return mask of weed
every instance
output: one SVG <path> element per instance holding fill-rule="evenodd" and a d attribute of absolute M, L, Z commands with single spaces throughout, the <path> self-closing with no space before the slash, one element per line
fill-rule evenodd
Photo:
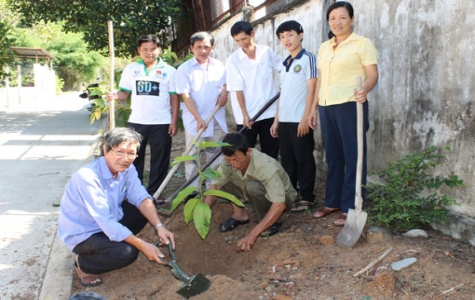
<path fill-rule="evenodd" d="M 367 210 L 369 214 L 369 220 L 371 224 L 382 225 L 397 230 L 406 230 L 426 226 L 434 222 L 445 224 L 448 217 L 448 206 L 456 203 L 449 195 L 439 192 L 444 185 L 449 188 L 464 187 L 464 182 L 455 175 L 444 176 L 440 175 L 433 175 L 435 166 L 440 165 L 445 157 L 441 154 L 442 150 L 433 146 L 422 152 L 417 154 L 410 154 L 399 160 L 391 162 L 387 168 L 379 172 L 379 176 L 385 183 L 370 183 L 366 185 Z"/>

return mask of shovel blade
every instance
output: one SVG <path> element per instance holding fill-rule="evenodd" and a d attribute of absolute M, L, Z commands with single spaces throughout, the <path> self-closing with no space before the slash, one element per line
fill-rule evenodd
<path fill-rule="evenodd" d="M 348 214 L 345 225 L 337 237 L 337 244 L 344 247 L 353 248 L 356 243 L 359 239 L 364 228 L 366 221 L 367 217 L 367 213 L 360 210 L 349 209 Z"/>
<path fill-rule="evenodd" d="M 204 292 L 210 287 L 211 283 L 205 276 L 200 273 L 196 275 L 191 277 L 191 279 L 188 284 L 183 284 L 177 292 L 179 294 L 185 298 L 185 299 L 189 299 L 191 297 L 195 296 Z"/>

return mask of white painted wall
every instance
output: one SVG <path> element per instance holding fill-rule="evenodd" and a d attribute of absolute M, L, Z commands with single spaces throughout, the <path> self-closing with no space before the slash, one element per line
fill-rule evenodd
<path fill-rule="evenodd" d="M 455 212 L 470 217 L 475 217 L 475 186 L 471 184 L 475 178 L 475 110 L 473 98 L 475 91 L 475 73 L 472 68 L 475 61 L 475 15 L 475 1 L 471 0 L 383 0 L 379 1 L 353 0 L 352 4 L 355 10 L 355 32 L 371 39 L 375 44 L 379 54 L 378 63 L 380 78 L 378 85 L 372 91 L 370 106 L 371 127 L 368 136 L 368 170 L 378 170 L 387 166 L 389 161 L 398 159 L 409 153 L 416 153 L 432 145 L 442 147 L 449 146 L 452 150 L 443 166 L 437 170 L 446 174 L 456 174 L 466 182 L 466 188 L 449 192 L 461 204 L 450 208 Z M 329 0 L 310 0 L 300 6 L 265 21 L 256 26 L 256 43 L 269 45 L 282 57 L 288 56 L 274 34 L 279 23 L 293 19 L 301 23 L 304 29 L 304 48 L 316 54 L 326 32 L 322 33 L 324 13 L 321 8 Z M 216 48 L 214 56 L 224 62 L 227 57 L 236 47 L 229 33 L 230 26 L 241 18 L 240 14 L 212 33 L 216 39 Z M 324 171 L 325 167 L 319 130 L 316 131 L 316 142 L 318 170 Z M 265 15 L 265 11 L 255 11 L 252 18 Z"/>

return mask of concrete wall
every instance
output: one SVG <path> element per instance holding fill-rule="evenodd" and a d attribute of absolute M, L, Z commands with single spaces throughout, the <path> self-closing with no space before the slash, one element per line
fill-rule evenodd
<path fill-rule="evenodd" d="M 378 170 L 386 167 L 389 161 L 398 159 L 409 153 L 416 153 L 432 145 L 443 147 L 448 146 L 452 149 L 443 165 L 437 171 L 445 174 L 456 174 L 466 182 L 466 188 L 450 192 L 460 205 L 451 207 L 454 212 L 469 217 L 475 217 L 475 187 L 471 184 L 475 177 L 475 122 L 474 113 L 475 74 L 471 64 L 475 59 L 474 43 L 475 17 L 472 13 L 475 9 L 475 0 L 401 0 L 397 1 L 385 0 L 378 1 L 352 0 L 355 11 L 355 32 L 371 39 L 375 44 L 379 54 L 378 63 L 381 80 L 371 93 L 370 112 L 371 127 L 368 136 L 368 170 Z M 254 11 L 250 22 L 256 21 L 256 42 L 269 45 L 283 58 L 287 55 L 275 35 L 275 30 L 281 22 L 292 19 L 299 21 L 305 30 L 303 45 L 306 49 L 317 54 L 319 47 L 327 33 L 326 21 L 322 21 L 330 0 L 309 0 L 301 5 L 281 14 L 262 19 L 266 11 Z M 215 57 L 224 62 L 228 55 L 237 48 L 229 34 L 229 28 L 236 21 L 241 20 L 240 14 L 214 31 L 216 42 Z M 316 136 L 317 162 L 321 171 L 325 169 L 320 135 L 317 129 Z"/>

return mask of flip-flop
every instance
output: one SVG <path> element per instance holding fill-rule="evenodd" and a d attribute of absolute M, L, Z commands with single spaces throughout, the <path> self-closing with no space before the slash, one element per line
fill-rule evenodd
<path fill-rule="evenodd" d="M 78 255 L 76 255 L 75 260 L 75 268 L 80 284 L 86 287 L 92 287 L 97 286 L 103 283 L 102 279 L 101 279 L 100 275 L 89 274 L 85 273 L 79 268 L 78 259 Z"/>
<path fill-rule="evenodd" d="M 154 201 L 153 201 L 155 205 L 156 206 L 160 206 L 165 204 L 166 203 L 165 199 L 154 199 Z"/>
<path fill-rule="evenodd" d="M 335 212 L 341 211 L 341 209 L 339 208 L 334 208 L 322 207 L 313 214 L 313 218 L 321 218 L 326 216 Z"/>
<path fill-rule="evenodd" d="M 290 210 L 291 213 L 302 213 L 310 210 L 313 209 L 315 204 L 312 202 L 306 200 L 302 200 L 300 201 L 295 203 L 291 209 Z"/>
<path fill-rule="evenodd" d="M 346 222 L 347 218 L 347 213 L 343 213 L 334 221 L 334 225 L 337 226 L 344 226 Z"/>
<path fill-rule="evenodd" d="M 272 225 L 259 235 L 262 237 L 269 237 L 279 232 L 279 230 L 281 226 L 281 224 L 277 223 L 275 223 Z"/>
<path fill-rule="evenodd" d="M 240 225 L 243 225 L 249 223 L 249 220 L 244 221 L 240 221 L 230 217 L 225 221 L 219 224 L 218 228 L 220 232 L 225 232 L 234 230 L 234 229 Z"/>

